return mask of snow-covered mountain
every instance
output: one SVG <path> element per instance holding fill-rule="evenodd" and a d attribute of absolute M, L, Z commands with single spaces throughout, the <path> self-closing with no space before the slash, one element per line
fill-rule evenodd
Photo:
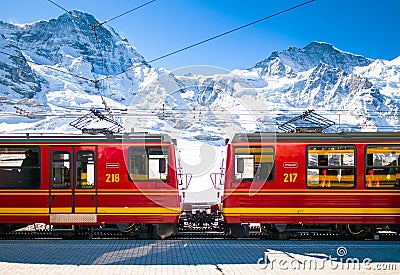
<path fill-rule="evenodd" d="M 355 131 L 359 130 L 363 123 L 368 122 L 378 125 L 381 130 L 395 130 L 399 124 L 398 109 L 399 111 L 398 89 L 400 82 L 400 57 L 391 61 L 383 60 L 374 60 L 342 51 L 335 48 L 330 44 L 318 42 L 313 42 L 303 48 L 290 48 L 281 52 L 273 52 L 270 57 L 256 64 L 250 71 L 256 72 L 267 84 L 262 88 L 262 92 L 267 100 L 270 110 L 318 109 L 327 111 L 329 117 L 338 123 L 338 117 L 341 116 L 342 130 Z"/>
<path fill-rule="evenodd" d="M 2 104 L 1 108 L 2 114 L 16 114 L 14 106 L 20 108 L 28 113 L 37 114 L 33 117 L 40 118 L 41 114 L 43 119 L 38 119 L 32 123 L 25 119 L 0 119 L 6 124 L 11 122 L 16 129 L 27 129 L 50 130 L 62 126 L 62 130 L 68 130 L 68 120 L 50 117 L 53 113 L 69 115 L 74 108 L 76 115 L 91 108 L 105 107 L 102 101 L 101 96 L 105 99 L 106 105 L 112 109 L 126 109 L 146 78 L 150 77 L 157 72 L 147 65 L 143 57 L 129 44 L 127 40 L 120 37 L 112 28 L 105 25 L 97 28 L 95 33 L 92 27 L 101 24 L 92 15 L 77 11 L 72 12 L 80 21 L 67 12 L 56 19 L 23 25 L 16 25 L 0 22 L 0 74 L 0 96 Z M 117 74 L 112 80 L 102 79 Z M 20 126 L 14 124 L 22 121 L 27 123 Z"/>
<path fill-rule="evenodd" d="M 363 124 L 377 125 L 380 130 L 398 130 L 399 121 L 400 56 L 393 60 L 375 60 L 339 50 L 327 43 L 313 42 L 303 48 L 292 47 L 280 52 L 274 52 L 267 58 L 247 70 L 237 70 L 210 75 L 197 73 L 197 69 L 187 69 L 185 73 L 152 68 L 127 40 L 120 37 L 107 23 L 100 26 L 100 22 L 91 15 L 80 11 L 72 11 L 73 15 L 66 13 L 55 19 L 22 25 L 0 22 L 0 112 L 0 125 L 9 131 L 45 130 L 70 131 L 76 130 L 67 124 L 91 108 L 111 108 L 115 117 L 129 129 L 153 131 L 164 130 L 175 131 L 187 138 L 211 141 L 221 140 L 235 131 L 275 131 L 273 126 L 308 109 L 314 109 L 331 119 L 345 131 L 359 131 Z"/>
<path fill-rule="evenodd" d="M 23 54 L 19 48 L 8 41 L 3 34 L 0 34 L 0 48 L 6 53 L 12 56 L 1 56 L 0 63 L 0 71 L 2 76 L 0 79 L 0 84 L 2 87 L 2 92 L 3 96 L 11 94 L 17 97 L 24 97 L 31 98 L 38 92 L 41 90 L 41 81 L 33 71 L 27 62 Z"/>
<path fill-rule="evenodd" d="M 362 67 L 370 65 L 373 61 L 364 57 L 341 51 L 326 43 L 313 42 L 301 49 L 293 47 L 290 48 L 281 52 L 274 52 L 266 59 L 256 64 L 253 68 L 255 69 L 259 69 L 262 75 L 277 76 L 283 76 L 290 75 L 295 76 L 297 73 L 307 71 L 318 66 L 320 63 L 327 64 L 342 71 L 349 73 L 353 71 L 354 67 L 362 66 Z"/>

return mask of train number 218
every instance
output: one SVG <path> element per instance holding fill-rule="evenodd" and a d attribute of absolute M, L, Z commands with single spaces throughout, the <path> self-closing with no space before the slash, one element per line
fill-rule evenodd
<path fill-rule="evenodd" d="M 120 180 L 120 175 L 118 174 L 106 174 L 106 182 L 108 183 L 115 182 L 119 182 Z"/>
<path fill-rule="evenodd" d="M 286 183 L 291 182 L 295 182 L 297 178 L 298 174 L 299 173 L 284 173 L 284 182 Z"/>

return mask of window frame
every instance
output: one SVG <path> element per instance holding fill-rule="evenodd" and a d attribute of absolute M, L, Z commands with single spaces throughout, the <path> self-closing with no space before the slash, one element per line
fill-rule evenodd
<path fill-rule="evenodd" d="M 170 157 L 169 145 L 145 145 L 141 146 L 130 146 L 128 149 L 128 159 L 127 163 L 128 165 L 127 169 L 129 181 L 134 182 L 168 182 L 170 177 L 169 165 Z M 130 153 L 136 150 L 135 149 L 141 149 L 143 152 L 142 156 L 144 156 L 140 164 L 141 166 L 142 173 L 135 173 L 138 175 L 142 175 L 144 179 L 140 178 L 133 178 L 132 175 L 135 175 L 132 170 L 133 164 L 132 159 L 133 153 Z M 160 169 L 155 173 L 161 176 L 158 178 L 150 178 L 151 169 L 150 162 L 154 163 L 153 159 L 159 159 L 158 169 Z M 155 154 L 150 151 L 152 149 L 159 149 L 159 151 Z M 161 156 L 160 158 L 148 157 L 150 156 Z M 162 174 L 166 178 L 161 178 Z M 136 151 L 140 153 L 140 150 Z"/>
<path fill-rule="evenodd" d="M 357 187 L 357 169 L 358 165 L 357 160 L 357 147 L 353 144 L 311 144 L 306 147 L 306 159 L 305 184 L 307 188 L 312 189 L 341 189 L 345 190 L 354 189 Z M 340 165 L 340 166 L 329 165 L 329 156 L 327 159 L 327 165 L 319 165 L 318 162 L 316 166 L 309 165 L 310 161 L 310 148 L 320 148 L 320 150 L 327 150 L 330 148 L 336 148 L 336 150 L 349 150 L 352 149 L 353 151 L 353 166 Z M 353 186 L 331 186 L 331 181 L 330 183 L 329 178 L 327 184 L 320 183 L 320 179 L 322 175 L 320 174 L 321 170 L 332 171 L 337 170 L 341 170 L 341 172 L 346 169 L 353 169 Z M 309 177 L 314 175 L 309 173 L 309 170 L 318 170 L 318 186 L 314 186 L 309 183 Z M 319 156 L 323 156 L 318 154 L 317 157 L 317 161 L 319 162 Z M 341 154 L 342 158 L 345 153 Z M 324 175 L 329 177 L 329 175 Z M 331 150 L 334 152 L 335 150 Z M 328 148 L 324 149 L 323 148 Z"/>
<path fill-rule="evenodd" d="M 96 165 L 95 152 L 91 150 L 79 150 L 76 152 L 75 169 L 75 181 L 76 183 L 75 188 L 80 189 L 86 190 L 95 188 L 96 180 Z M 82 165 L 78 165 L 79 161 L 79 156 L 81 156 L 84 154 L 90 154 L 92 158 L 93 169 L 92 173 L 93 183 L 89 185 L 89 171 L 86 171 L 86 184 L 82 184 L 82 172 L 84 171 L 79 171 L 81 172 L 81 176 L 79 176 L 78 169 L 83 167 Z M 86 169 L 89 165 L 89 160 L 86 164 Z"/>
<path fill-rule="evenodd" d="M 73 184 L 71 178 L 71 173 L 73 173 L 71 165 L 72 163 L 72 153 L 68 151 L 64 150 L 54 151 L 51 155 L 51 187 L 54 189 L 69 189 L 71 188 Z M 69 162 L 69 184 L 64 186 L 62 182 L 57 186 L 55 183 L 54 178 L 55 180 L 54 167 L 54 163 L 57 163 L 54 158 L 55 154 L 68 154 L 69 158 L 68 160 Z M 64 164 L 66 160 L 63 160 L 63 162 Z M 62 161 L 57 161 L 60 162 Z M 64 176 L 65 178 L 65 173 Z"/>
<path fill-rule="evenodd" d="M 400 172 L 400 144 L 367 144 L 364 149 L 364 187 L 368 189 L 375 190 L 392 190 L 400 188 L 400 180 L 399 176 Z M 396 147 L 399 154 L 397 154 L 397 165 L 393 166 L 389 165 L 394 162 L 393 161 L 388 165 L 369 165 L 368 154 L 368 149 L 372 148 L 379 149 L 392 148 L 387 151 L 395 151 Z M 375 174 L 375 171 L 371 176 L 370 169 L 377 170 L 382 170 L 386 172 L 386 170 L 390 171 L 390 169 L 394 169 L 395 183 L 391 186 L 385 186 L 381 187 L 381 182 L 383 182 L 378 179 L 376 182 L 375 180 L 376 175 L 380 178 L 386 178 L 388 181 L 387 177 L 392 173 L 384 173 L 379 177 L 380 174 Z M 368 180 L 371 180 L 371 184 L 374 184 L 375 186 L 368 186 Z M 375 182 L 372 183 L 373 179 Z M 380 186 L 376 186 L 377 184 Z"/>
<path fill-rule="evenodd" d="M 29 189 L 33 190 L 40 189 L 42 185 L 42 175 L 41 154 L 41 150 L 40 146 L 34 145 L 10 145 L 2 144 L 0 147 L 0 154 L 7 153 L 6 155 L 14 155 L 16 156 L 9 160 L 0 159 L 0 171 L 2 175 L 1 177 L 5 182 L 7 184 L 1 184 L 0 187 L 1 190 L 8 189 Z M 29 183 L 24 181 L 23 176 L 23 163 L 25 158 L 21 156 L 28 150 L 33 151 L 36 164 L 31 166 L 25 166 L 26 169 L 30 169 L 29 173 L 33 175 L 33 180 Z M 2 163 L 7 161 L 17 161 L 21 163 L 19 164 L 2 166 Z M 14 185 L 7 186 L 10 181 Z M 8 148 L 9 152 L 6 152 Z M 14 153 L 11 151 L 15 151 Z"/>
<path fill-rule="evenodd" d="M 276 159 L 276 150 L 275 146 L 267 145 L 269 146 L 257 145 L 251 145 L 243 146 L 239 145 L 232 148 L 233 154 L 233 183 L 237 184 L 249 182 L 258 182 L 262 183 L 271 182 L 275 181 L 276 175 L 275 161 Z M 240 159 L 249 159 L 248 156 L 253 156 L 253 168 L 252 166 L 253 178 L 237 178 L 238 165 L 239 155 L 236 151 L 238 149 L 247 149 L 251 150 L 251 148 L 270 149 L 270 152 L 262 152 L 261 150 L 259 154 L 249 152 L 245 152 L 241 155 L 248 157 Z M 266 163 L 271 163 L 272 165 L 268 175 L 265 180 L 262 181 L 258 180 L 257 181 L 257 172 L 259 168 L 256 168 L 256 165 L 260 165 L 261 161 L 259 162 L 254 161 L 256 155 L 263 156 L 263 157 L 268 156 L 272 156 L 272 162 L 263 162 Z M 263 179 L 262 175 L 258 177 L 259 179 Z"/>

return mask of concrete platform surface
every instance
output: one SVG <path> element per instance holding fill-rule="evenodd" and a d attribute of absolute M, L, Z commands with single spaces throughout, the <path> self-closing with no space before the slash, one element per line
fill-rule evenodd
<path fill-rule="evenodd" d="M 400 242 L 392 241 L 325 241 L 293 240 L 289 241 L 253 240 L 0 240 L 0 274 L 86 274 L 191 274 L 242 274 L 246 275 L 257 274 L 322 274 L 400 274 Z"/>

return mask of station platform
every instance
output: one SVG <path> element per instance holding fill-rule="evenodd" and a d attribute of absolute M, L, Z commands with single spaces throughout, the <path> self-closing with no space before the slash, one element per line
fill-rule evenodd
<path fill-rule="evenodd" d="M 400 272 L 400 243 L 396 241 L 329 241 L 293 240 L 289 241 L 255 240 L 53 240 L 0 240 L 0 274 L 83 274 L 87 275 L 96 274 L 200 274 L 305 274 L 334 274 L 395 274 Z"/>

